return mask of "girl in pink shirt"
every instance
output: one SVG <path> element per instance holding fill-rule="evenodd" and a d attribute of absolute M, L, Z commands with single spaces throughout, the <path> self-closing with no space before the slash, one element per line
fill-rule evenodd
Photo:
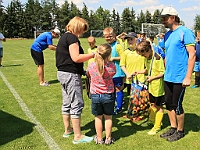
<path fill-rule="evenodd" d="M 113 81 L 112 79 L 116 72 L 116 68 L 114 63 L 110 61 L 111 53 L 112 50 L 110 45 L 108 44 L 102 44 L 97 47 L 97 52 L 95 55 L 94 62 L 90 63 L 88 67 L 86 72 L 89 77 L 91 78 L 90 91 L 92 103 L 92 113 L 95 117 L 95 127 L 97 135 L 94 138 L 96 144 L 104 144 L 104 143 L 108 145 L 114 143 L 114 138 L 111 137 L 112 127 L 112 115 L 114 111 L 115 96 L 114 91 L 114 86 Z M 102 129 L 102 118 L 104 115 L 105 123 L 106 137 L 105 141 L 103 140 Z"/>

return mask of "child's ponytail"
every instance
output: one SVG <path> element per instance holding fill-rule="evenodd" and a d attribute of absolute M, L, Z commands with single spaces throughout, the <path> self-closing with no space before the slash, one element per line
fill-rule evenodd
<path fill-rule="evenodd" d="M 94 60 L 98 70 L 100 76 L 101 74 L 101 77 L 104 73 L 104 63 L 105 61 L 109 61 L 111 53 L 112 48 L 111 47 L 109 44 L 102 44 L 98 46 L 97 49 L 97 54 L 96 52 Z"/>

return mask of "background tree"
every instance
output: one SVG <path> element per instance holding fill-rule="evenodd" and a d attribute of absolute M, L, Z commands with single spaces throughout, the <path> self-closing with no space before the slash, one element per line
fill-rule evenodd
<path fill-rule="evenodd" d="M 58 17 L 59 15 L 58 26 L 61 30 L 61 32 L 65 32 L 65 27 L 68 23 L 70 19 L 69 15 L 70 13 L 70 5 L 66 0 L 62 6 L 61 5 L 60 11 L 60 15 L 59 13 Z"/>
<path fill-rule="evenodd" d="M 141 32 L 141 27 L 142 23 L 146 23 L 161 24 L 161 19 L 159 16 L 162 10 L 161 11 L 158 9 L 154 11 L 153 16 L 147 9 L 144 15 L 143 10 L 138 14 L 136 14 L 134 9 L 128 7 L 124 9 L 121 15 L 114 9 L 110 12 L 111 11 L 105 9 L 100 6 L 96 11 L 92 10 L 88 10 L 88 8 L 84 2 L 81 10 L 72 2 L 65 1 L 61 6 L 57 5 L 56 0 L 42 0 L 40 4 L 39 0 L 28 0 L 25 4 L 21 4 L 20 0 L 12 0 L 5 9 L 3 5 L 3 1 L 0 0 L 0 31 L 2 31 L 6 37 L 17 37 L 15 36 L 30 38 L 34 38 L 34 30 L 42 32 L 49 31 L 57 26 L 61 30 L 61 34 L 65 32 L 65 26 L 68 24 L 69 20 L 75 16 L 79 16 L 83 18 L 88 21 L 89 27 L 89 31 L 84 34 L 83 37 L 88 37 L 90 34 L 90 30 L 103 30 L 105 27 L 110 26 L 114 28 L 116 34 L 123 32 L 135 31 L 137 33 Z M 194 29 L 199 31 L 199 15 L 197 15 L 195 19 L 195 25 Z M 181 19 L 181 24 L 185 25 L 183 21 Z"/>
<path fill-rule="evenodd" d="M 122 26 L 121 26 L 124 32 L 128 32 L 132 31 L 132 22 L 131 13 L 129 8 L 125 8 L 122 13 Z"/>
<path fill-rule="evenodd" d="M 195 19 L 194 20 L 194 25 L 195 35 L 197 31 L 200 30 L 200 15 L 196 15 Z"/>
<path fill-rule="evenodd" d="M 130 14 L 131 13 L 132 22 L 131 20 L 131 31 L 138 33 L 138 30 L 137 23 L 135 10 L 134 10 L 132 6 L 131 10 Z"/>
<path fill-rule="evenodd" d="M 146 23 L 146 20 L 145 15 L 142 10 L 141 11 L 137 18 L 137 25 L 139 29 L 140 33 L 141 31 L 141 29 L 142 23 Z"/>
<path fill-rule="evenodd" d="M 155 24 L 161 24 L 162 22 L 161 21 L 161 17 L 159 17 L 161 13 L 157 8 L 154 12 L 154 13 L 152 17 L 152 22 Z"/>
<path fill-rule="evenodd" d="M 152 21 L 152 17 L 150 12 L 147 10 L 146 9 L 145 18 L 146 19 L 145 23 L 154 23 Z"/>
<path fill-rule="evenodd" d="M 24 21 L 25 21 L 24 15 L 23 6 L 19 0 L 12 0 L 10 4 L 11 5 L 8 5 L 6 13 L 7 13 L 6 15 L 6 19 L 4 23 L 5 36 L 8 37 L 18 37 L 18 36 L 22 37 L 24 35 L 23 33 L 25 26 L 26 25 Z"/>
<path fill-rule="evenodd" d="M 70 19 L 75 17 L 76 16 L 77 16 L 81 17 L 81 12 L 73 2 L 71 2 L 70 7 L 70 13 L 68 14 L 70 18 Z"/>
<path fill-rule="evenodd" d="M 82 4 L 84 5 L 82 9 L 82 13 L 81 17 L 84 18 L 88 23 L 90 28 L 89 19 L 89 14 L 88 9 L 85 3 Z M 88 37 L 90 35 L 90 31 L 86 31 L 88 32 L 84 33 L 84 36 Z"/>
<path fill-rule="evenodd" d="M 1 15 L 0 20 L 0 31 L 2 32 L 4 27 L 4 23 L 6 19 L 6 11 L 4 5 L 3 7 L 3 2 L 4 1 L 0 0 L 0 17 Z"/>

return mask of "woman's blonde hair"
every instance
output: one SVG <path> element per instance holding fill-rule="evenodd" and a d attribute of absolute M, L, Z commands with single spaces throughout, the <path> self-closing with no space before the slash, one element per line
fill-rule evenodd
<path fill-rule="evenodd" d="M 81 18 L 77 16 L 73 17 L 75 18 L 72 18 L 66 26 L 66 30 L 69 31 L 74 34 L 78 36 L 80 36 L 85 32 L 87 31 L 89 27 L 87 21 L 82 18 Z"/>
<path fill-rule="evenodd" d="M 98 70 L 100 76 L 101 74 L 101 77 L 104 73 L 104 63 L 105 61 L 109 61 L 110 60 L 112 48 L 111 47 L 109 44 L 100 44 L 97 48 L 97 52 L 94 59 L 96 65 Z"/>

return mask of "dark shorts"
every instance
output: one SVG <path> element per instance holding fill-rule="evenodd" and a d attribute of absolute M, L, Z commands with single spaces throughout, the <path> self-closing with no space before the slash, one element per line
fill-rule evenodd
<path fill-rule="evenodd" d="M 113 115 L 114 110 L 115 98 L 114 93 L 110 94 L 91 94 L 92 106 L 92 114 L 95 116 L 99 116 L 104 114 L 107 115 Z"/>
<path fill-rule="evenodd" d="M 116 87 L 121 87 L 124 83 L 123 84 L 124 77 L 115 77 L 114 79 L 113 77 L 113 82 Z"/>
<path fill-rule="evenodd" d="M 182 86 L 182 83 L 178 83 L 166 82 L 165 80 L 164 84 L 165 94 L 165 99 L 166 109 L 169 110 L 176 110 L 174 111 L 178 114 L 182 114 L 184 111 L 182 105 L 183 100 L 185 91 L 185 87 Z"/>
<path fill-rule="evenodd" d="M 3 56 L 3 48 L 0 48 L 0 58 L 4 57 Z"/>
<path fill-rule="evenodd" d="M 153 103 L 154 103 L 158 106 L 162 106 L 162 105 L 164 102 L 164 95 L 162 96 L 157 97 L 153 96 L 150 92 L 149 94 L 150 102 Z"/>
<path fill-rule="evenodd" d="M 38 52 L 31 49 L 31 55 L 36 65 L 43 65 L 44 63 L 44 59 L 43 52 Z"/>

